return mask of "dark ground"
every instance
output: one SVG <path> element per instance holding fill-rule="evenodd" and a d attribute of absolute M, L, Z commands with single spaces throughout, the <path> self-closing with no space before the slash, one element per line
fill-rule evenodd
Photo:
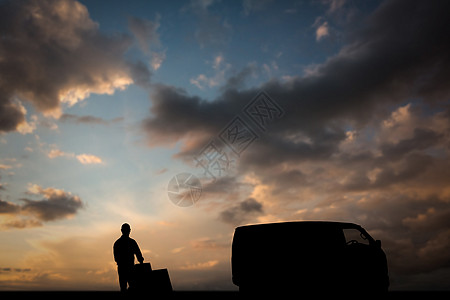
<path fill-rule="evenodd" d="M 0 293 L 0 299 L 37 299 L 41 300 L 60 299 L 80 299 L 84 300 L 93 299 L 126 299 L 130 298 L 141 299 L 228 299 L 253 299 L 256 297 L 245 297 L 238 292 L 232 291 L 175 291 L 169 294 L 165 294 L 153 295 L 149 294 L 129 295 L 124 295 L 119 292 L 113 291 L 108 292 L 102 291 L 4 291 Z M 351 293 L 344 295 L 345 299 L 409 299 L 450 299 L 450 291 L 446 291 L 438 292 L 434 291 L 430 292 L 424 291 L 393 291 L 382 297 L 375 297 L 369 293 L 356 295 Z M 300 298 L 305 299 L 334 299 L 333 294 L 331 292 L 328 297 L 324 297 L 312 294 L 305 297 L 291 297 L 294 295 L 288 295 L 285 297 L 275 296 L 277 297 L 262 297 L 265 298 L 288 299 Z"/>

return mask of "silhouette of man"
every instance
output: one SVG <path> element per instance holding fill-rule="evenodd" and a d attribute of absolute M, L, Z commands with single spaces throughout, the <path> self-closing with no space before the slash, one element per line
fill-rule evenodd
<path fill-rule="evenodd" d="M 127 291 L 127 283 L 129 286 L 133 278 L 134 258 L 135 254 L 137 259 L 140 263 L 143 263 L 144 259 L 137 243 L 135 240 L 129 237 L 131 230 L 130 224 L 124 223 L 121 227 L 122 236 L 114 242 L 113 250 L 114 258 L 116 262 L 118 267 L 118 271 L 120 290 L 123 292 Z"/>

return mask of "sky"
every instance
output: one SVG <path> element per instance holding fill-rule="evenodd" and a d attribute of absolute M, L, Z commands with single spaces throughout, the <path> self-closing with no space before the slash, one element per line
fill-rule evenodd
<path fill-rule="evenodd" d="M 117 274 L 111 246 L 120 235 L 120 224 L 128 222 L 146 260 L 156 269 L 168 268 L 174 290 L 237 290 L 231 281 L 231 241 L 236 225 L 297 220 L 327 220 L 353 222 L 362 225 L 375 239 L 380 239 L 387 256 L 392 290 L 450 290 L 450 268 L 450 51 L 448 1 L 361 1 L 339 0 L 286 1 L 220 0 L 164 1 L 99 1 L 95 0 L 27 1 L 0 1 L 0 290 L 119 290 Z"/>

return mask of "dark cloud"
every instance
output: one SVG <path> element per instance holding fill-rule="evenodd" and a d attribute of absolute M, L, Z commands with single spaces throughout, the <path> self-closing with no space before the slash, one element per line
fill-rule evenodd
<path fill-rule="evenodd" d="M 30 214 L 45 222 L 50 221 L 67 218 L 76 214 L 79 209 L 83 207 L 83 203 L 81 201 L 79 197 L 71 195 L 66 193 L 60 194 L 51 194 L 48 199 L 36 200 L 22 199 L 25 203 L 21 208 L 26 214 Z"/>
<path fill-rule="evenodd" d="M 23 113 L 18 106 L 14 103 L 10 101 L 10 97 L 4 89 L 0 87 L 0 130 L 5 132 L 8 131 L 13 131 L 16 129 L 17 125 L 22 123 L 25 121 L 25 117 Z"/>
<path fill-rule="evenodd" d="M 394 159 L 403 157 L 404 155 L 417 150 L 423 150 L 431 147 L 437 144 L 443 137 L 443 135 L 435 132 L 435 131 L 427 129 L 416 128 L 414 131 L 414 136 L 411 138 L 403 139 L 397 143 L 389 143 L 385 144 L 380 147 L 382 151 L 384 156 L 388 156 L 390 159 Z"/>
<path fill-rule="evenodd" d="M 369 178 L 368 173 L 371 169 L 369 166 L 356 169 L 357 171 L 349 177 L 341 187 L 345 190 L 367 190 L 385 188 L 391 185 L 409 183 L 413 180 L 416 180 L 423 177 L 428 174 L 428 170 L 435 163 L 432 157 L 428 155 L 420 153 L 413 153 L 404 156 L 399 162 L 396 161 L 392 162 L 388 156 L 380 159 L 375 159 L 372 161 L 373 167 L 378 169 L 378 172 L 373 180 Z"/>
<path fill-rule="evenodd" d="M 296 187 L 301 186 L 309 186 L 313 183 L 310 183 L 306 175 L 301 172 L 302 171 L 295 169 L 290 170 L 278 172 L 274 170 L 270 175 L 262 177 L 263 179 L 263 183 L 269 183 L 277 187 L 272 191 L 273 195 L 284 194 L 290 193 L 288 192 L 292 190 L 293 193 L 296 193 Z"/>
<path fill-rule="evenodd" d="M 444 28 L 448 27 L 448 19 L 444 13 L 447 3 L 412 2 L 407 5 L 398 1 L 388 1 L 380 6 L 368 20 L 366 26 L 353 32 L 347 45 L 336 55 L 317 67 L 314 75 L 298 78 L 285 83 L 274 80 L 262 85 L 263 89 L 285 109 L 286 115 L 271 127 L 264 140 L 260 141 L 251 158 L 256 165 L 268 158 L 280 160 L 311 158 L 326 159 L 337 150 L 338 145 L 345 137 L 345 126 L 362 127 L 385 111 L 387 106 L 402 102 L 413 97 L 420 97 L 426 101 L 447 100 L 450 90 L 443 82 L 448 82 L 450 62 L 448 56 L 450 45 Z M 256 90 L 247 90 L 237 91 L 231 88 L 224 91 L 215 101 L 208 101 L 189 95 L 173 87 L 160 87 L 154 90 L 152 97 L 155 107 L 152 111 L 152 117 L 146 121 L 146 130 L 154 136 L 163 136 L 167 139 L 178 140 L 186 134 L 198 131 L 215 133 L 234 116 L 238 114 L 244 105 L 256 95 Z"/>
<path fill-rule="evenodd" d="M 32 270 L 29 268 L 18 268 L 2 267 L 4 268 L 0 268 L 0 275 L 1 273 L 12 272 L 29 272 Z"/>
<path fill-rule="evenodd" d="M 235 177 L 231 176 L 223 176 L 214 181 L 211 182 L 203 186 L 203 188 L 202 192 L 206 193 L 219 194 L 230 194 L 236 191 L 242 183 Z"/>
<path fill-rule="evenodd" d="M 259 215 L 263 213 L 263 205 L 259 202 L 252 198 L 248 198 L 238 204 L 228 208 L 221 212 L 219 217 L 221 221 L 234 225 L 242 224 L 244 221 L 248 221 L 253 219 L 254 217 Z"/>
<path fill-rule="evenodd" d="M 221 91 L 225 92 L 229 90 L 239 90 L 244 88 L 246 80 L 251 76 L 257 74 L 258 69 L 256 64 L 254 63 L 250 63 L 245 67 L 241 70 L 232 76 L 228 78 L 224 86 L 221 87 Z"/>
<path fill-rule="evenodd" d="M 134 81 L 134 83 L 142 87 L 147 87 L 150 85 L 150 81 L 152 73 L 151 73 L 146 64 L 141 61 L 137 61 L 139 62 L 130 63 L 130 74 Z"/>
<path fill-rule="evenodd" d="M 8 201 L 0 200 L 0 214 L 12 214 L 17 212 L 20 211 L 20 206 L 17 205 Z"/>
<path fill-rule="evenodd" d="M 198 152 L 206 143 L 209 138 L 215 134 L 232 119 L 237 111 L 236 107 L 242 107 L 242 101 L 247 99 L 241 95 L 232 92 L 236 97 L 227 93 L 228 96 L 213 102 L 209 102 L 196 96 L 191 96 L 187 94 L 185 90 L 171 86 L 160 84 L 155 84 L 152 88 L 151 98 L 153 103 L 151 110 L 152 116 L 144 120 L 142 125 L 144 130 L 148 136 L 149 144 L 153 146 L 175 142 L 188 137 L 198 139 L 198 143 L 189 142 Z M 200 140 L 199 136 L 205 138 L 207 135 L 206 139 Z"/>
<path fill-rule="evenodd" d="M 29 193 L 32 194 L 41 195 L 43 198 L 39 200 L 25 199 L 21 199 L 23 204 L 17 204 L 7 201 L 0 200 L 0 214 L 8 215 L 11 219 L 5 221 L 2 225 L 9 228 L 23 228 L 41 226 L 43 222 L 47 222 L 69 218 L 75 215 L 80 209 L 84 208 L 84 204 L 79 197 L 70 193 L 62 190 L 51 188 L 44 189 L 38 186 L 34 185 Z"/>
<path fill-rule="evenodd" d="M 132 41 L 130 37 L 122 34 L 110 35 L 102 34 L 98 29 L 98 24 L 91 19 L 85 6 L 76 1 L 68 0 L 56 1 L 27 1 L 3 1 L 0 8 L 0 33 L 2 40 L 0 47 L 0 75 L 2 79 L 0 83 L 0 131 L 12 131 L 25 121 L 25 113 L 17 99 L 31 102 L 35 108 L 44 113 L 56 115 L 60 114 L 61 104 L 73 105 L 87 97 L 90 93 L 111 94 L 117 89 L 122 89 L 133 82 L 142 83 L 149 80 L 150 74 L 147 68 L 141 63 L 132 63 L 125 61 L 124 56 Z"/>
<path fill-rule="evenodd" d="M 70 114 L 65 113 L 61 116 L 59 120 L 65 122 L 73 122 L 79 124 L 92 124 L 107 125 L 123 121 L 123 117 L 118 117 L 110 120 L 106 120 L 102 118 L 89 115 L 81 116 Z"/>

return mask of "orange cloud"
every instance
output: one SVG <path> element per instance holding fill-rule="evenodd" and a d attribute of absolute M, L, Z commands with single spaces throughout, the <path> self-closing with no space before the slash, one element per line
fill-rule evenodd
<path fill-rule="evenodd" d="M 99 164 L 103 163 L 102 159 L 99 157 L 94 155 L 88 154 L 79 154 L 81 155 L 77 155 L 76 157 L 80 163 L 84 164 Z"/>
<path fill-rule="evenodd" d="M 188 263 L 187 265 L 183 266 L 180 267 L 181 270 L 195 270 L 208 269 L 213 267 L 217 265 L 220 262 L 217 260 L 210 260 L 210 261 L 195 263 Z"/>
<path fill-rule="evenodd" d="M 53 159 L 59 157 L 76 158 L 80 163 L 84 165 L 91 164 L 102 164 L 103 162 L 101 158 L 95 155 L 89 154 L 83 154 L 75 155 L 74 153 L 70 152 L 65 152 L 59 149 L 55 148 L 50 150 L 47 154 L 47 156 L 51 159 Z"/>

